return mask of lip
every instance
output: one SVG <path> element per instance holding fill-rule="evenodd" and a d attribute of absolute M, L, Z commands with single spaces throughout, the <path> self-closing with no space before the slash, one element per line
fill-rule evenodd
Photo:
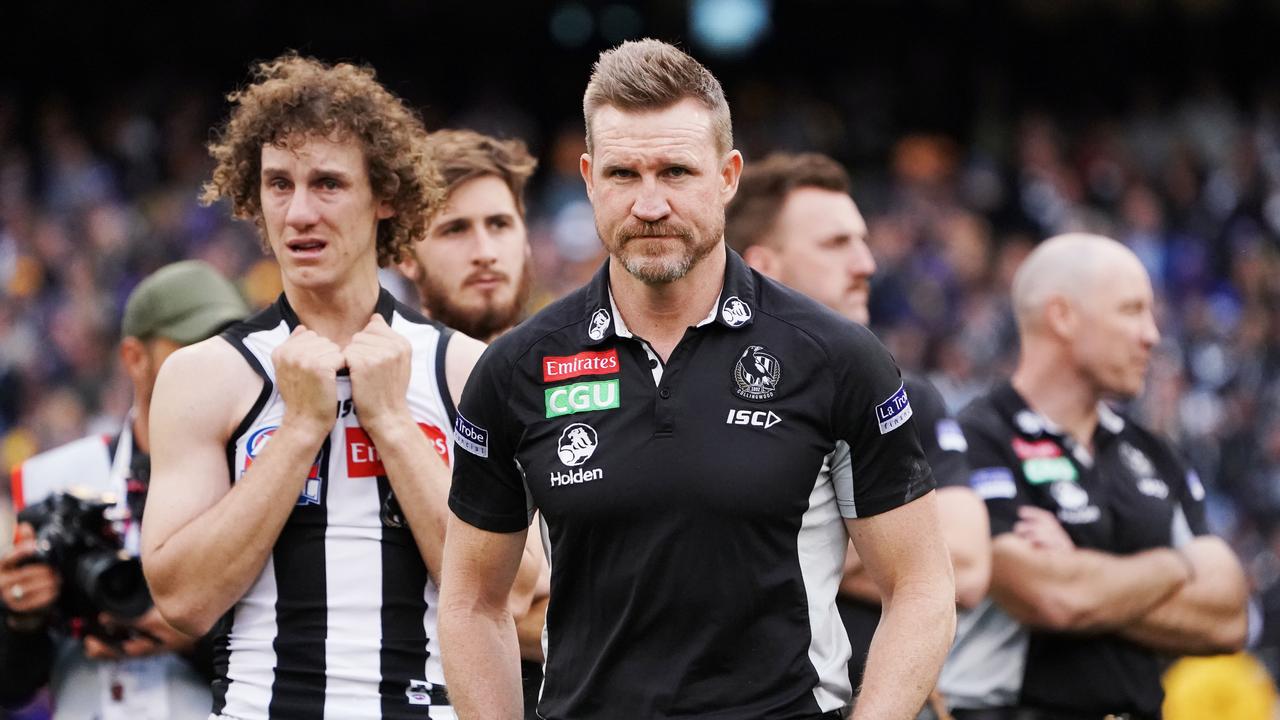
<path fill-rule="evenodd" d="M 296 238 L 286 242 L 285 246 L 291 256 L 297 259 L 311 259 L 316 258 L 321 255 L 328 245 L 327 241 L 316 238 Z"/>
<path fill-rule="evenodd" d="M 487 273 L 473 276 L 467 279 L 464 284 L 468 287 L 473 287 L 481 289 L 490 289 L 500 287 L 507 283 L 507 276 L 500 274 Z"/>

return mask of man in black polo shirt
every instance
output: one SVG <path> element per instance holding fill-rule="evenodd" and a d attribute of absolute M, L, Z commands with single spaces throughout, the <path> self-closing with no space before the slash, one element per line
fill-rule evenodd
<path fill-rule="evenodd" d="M 600 56 L 584 99 L 588 149 L 580 164 L 610 260 L 591 282 L 494 342 L 465 390 L 455 435 L 458 448 L 441 610 L 443 653 L 452 698 L 461 718 L 516 718 L 520 711 L 515 635 L 505 601 L 533 507 L 541 511 L 552 570 L 546 637 L 546 676 L 538 712 L 548 720 L 636 718 L 761 718 L 794 720 L 841 716 L 852 695 L 845 670 L 850 651 L 834 602 L 848 535 L 885 593 L 886 615 L 872 647 L 857 718 L 910 718 L 921 706 L 952 636 L 954 587 L 936 516 L 933 481 L 916 437 L 910 404 L 891 359 L 868 331 L 752 271 L 723 242 L 724 207 L 736 189 L 743 159 L 733 148 L 728 109 L 718 82 L 696 61 L 667 44 L 648 40 L 623 45 Z"/>
<path fill-rule="evenodd" d="M 1123 244 L 1095 235 L 1064 235 L 1046 241 L 1031 254 L 1014 277 L 1013 298 L 1022 344 L 1019 366 L 1012 379 L 970 405 L 960 417 L 968 442 L 972 487 L 987 501 L 994 539 L 991 599 L 963 616 L 957 641 L 939 682 L 958 720 L 1015 718 L 1098 719 L 1109 714 L 1131 718 L 1160 717 L 1162 656 L 1237 651 L 1246 633 L 1246 587 L 1241 567 L 1226 543 L 1206 533 L 1203 508 L 1204 488 L 1166 442 L 1108 407 L 1103 398 L 1131 398 L 1141 391 L 1151 350 L 1158 340 L 1151 284 L 1139 260 Z"/>
<path fill-rule="evenodd" d="M 867 243 L 867 225 L 849 193 L 850 181 L 846 170 L 832 158 L 816 153 L 775 153 L 747 167 L 726 217 L 726 239 L 751 267 L 817 300 L 854 322 L 867 325 L 870 281 L 877 267 Z M 970 488 L 964 433 L 948 412 L 940 393 L 926 377 L 906 374 L 903 384 L 911 400 L 920 440 L 936 482 L 941 527 L 954 567 L 957 605 L 971 609 L 986 596 L 990 573 L 990 538 L 984 501 Z M 849 550 L 837 605 L 854 650 L 848 669 L 852 686 L 858 689 L 870 644 L 881 615 L 878 590 L 856 552 Z"/>

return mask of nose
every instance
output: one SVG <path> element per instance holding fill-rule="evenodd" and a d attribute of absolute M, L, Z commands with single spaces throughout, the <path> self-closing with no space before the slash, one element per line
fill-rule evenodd
<path fill-rule="evenodd" d="M 475 234 L 472 259 L 473 264 L 485 267 L 492 265 L 497 262 L 498 240 L 488 228 L 481 224 Z"/>
<path fill-rule="evenodd" d="M 1151 348 L 1158 344 L 1161 336 L 1153 314 L 1149 309 L 1144 315 L 1144 320 L 1141 339 L 1145 347 Z"/>
<path fill-rule="evenodd" d="M 290 197 L 285 220 L 288 226 L 297 229 L 303 229 L 318 223 L 318 213 L 314 201 L 305 187 L 297 187 Z"/>
<path fill-rule="evenodd" d="M 852 274 L 856 277 L 868 280 L 877 271 L 877 265 L 867 243 L 862 240 L 855 240 L 851 245 L 849 268 Z"/>
<path fill-rule="evenodd" d="M 632 215 L 641 221 L 650 222 L 656 222 L 666 217 L 670 212 L 670 207 L 664 194 L 658 186 L 657 182 L 653 180 L 646 180 L 632 206 Z"/>

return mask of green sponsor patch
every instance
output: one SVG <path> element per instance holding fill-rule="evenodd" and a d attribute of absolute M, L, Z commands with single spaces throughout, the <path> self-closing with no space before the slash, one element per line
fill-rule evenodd
<path fill-rule="evenodd" d="M 1023 472 L 1029 484 L 1041 484 L 1051 482 L 1063 481 L 1074 482 L 1078 481 L 1078 472 L 1068 457 L 1051 457 L 1049 458 L 1034 458 L 1026 460 L 1023 464 Z"/>
<path fill-rule="evenodd" d="M 620 403 L 619 381 L 615 379 L 604 381 L 596 381 L 577 383 L 545 389 L 545 401 L 546 417 L 551 418 L 579 413 L 618 408 Z"/>

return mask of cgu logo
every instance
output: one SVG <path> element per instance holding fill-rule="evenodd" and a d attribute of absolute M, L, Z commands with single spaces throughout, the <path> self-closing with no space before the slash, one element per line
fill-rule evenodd
<path fill-rule="evenodd" d="M 734 410 L 730 409 L 725 424 L 769 428 L 781 422 L 781 418 L 771 411 Z"/>
<path fill-rule="evenodd" d="M 551 418 L 584 412 L 619 408 L 619 381 L 615 380 L 586 382 L 545 389 L 545 409 L 547 418 Z"/>

